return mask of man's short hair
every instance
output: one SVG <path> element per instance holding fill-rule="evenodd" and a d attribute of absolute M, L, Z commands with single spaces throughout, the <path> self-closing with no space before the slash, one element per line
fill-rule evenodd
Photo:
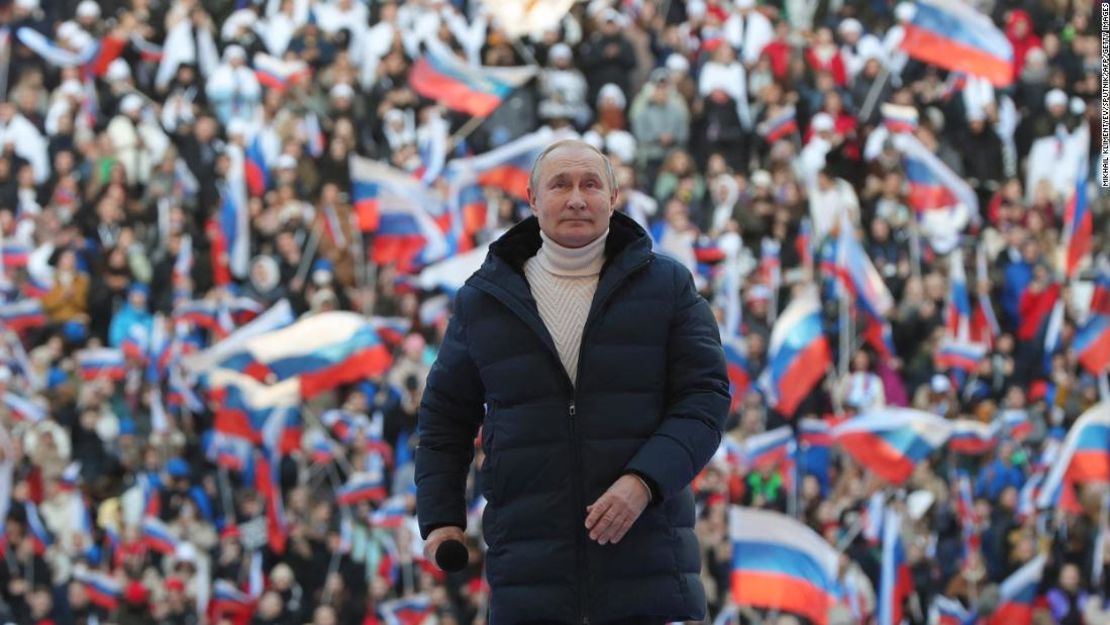
<path fill-rule="evenodd" d="M 529 177 L 529 185 L 535 195 L 538 182 L 538 174 L 541 164 L 552 151 L 564 147 L 584 147 L 596 153 L 601 159 L 605 166 L 606 174 L 611 193 L 616 191 L 617 187 L 616 177 L 610 160 L 603 152 L 593 145 L 580 139 L 562 139 L 549 145 L 538 155 L 533 164 Z"/>

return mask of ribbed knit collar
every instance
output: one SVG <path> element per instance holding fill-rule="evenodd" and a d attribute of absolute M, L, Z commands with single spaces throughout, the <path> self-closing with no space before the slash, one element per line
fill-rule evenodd
<path fill-rule="evenodd" d="M 604 233 L 592 242 L 580 248 L 568 248 L 558 244 L 541 231 L 542 244 L 536 255 L 537 262 L 542 269 L 553 275 L 567 277 L 581 277 L 599 275 L 605 261 L 604 253 L 606 240 L 609 233 L 609 228 Z"/>

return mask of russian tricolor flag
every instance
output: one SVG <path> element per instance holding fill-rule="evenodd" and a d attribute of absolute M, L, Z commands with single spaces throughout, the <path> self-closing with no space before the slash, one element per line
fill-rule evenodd
<path fill-rule="evenodd" d="M 730 406 L 730 413 L 736 411 L 751 385 L 753 374 L 750 363 L 747 358 L 745 344 L 741 338 L 725 338 L 722 342 L 726 359 L 728 377 L 730 384 L 731 401 Z"/>
<path fill-rule="evenodd" d="M 1089 205 L 1086 170 L 1087 170 L 1085 157 L 1079 168 L 1079 173 L 1074 190 L 1065 209 L 1062 237 L 1065 255 L 1065 274 L 1068 279 L 1073 278 L 1077 275 L 1081 261 L 1091 252 L 1093 228 L 1093 218 Z"/>
<path fill-rule="evenodd" d="M 568 131 L 554 131 L 544 127 L 482 154 L 450 161 L 447 166 L 447 176 L 460 190 L 470 184 L 496 187 L 522 201 L 527 199 L 526 191 L 532 166 L 539 154 L 548 146 L 561 139 L 576 137 L 575 133 Z M 469 203 L 482 205 L 471 209 L 476 213 L 481 212 L 481 220 L 485 219 L 485 199 L 473 195 L 460 204 L 465 207 Z"/>
<path fill-rule="evenodd" d="M 744 472 L 776 465 L 792 459 L 796 448 L 792 430 L 789 426 L 782 426 L 769 431 L 747 437 L 740 446 L 740 469 Z"/>
<path fill-rule="evenodd" d="M 768 348 L 768 365 L 759 380 L 771 399 L 770 404 L 783 415 L 792 416 L 801 402 L 824 376 L 831 361 L 831 350 L 822 328 L 820 304 L 815 290 L 810 288 L 795 298 L 774 324 Z"/>
<path fill-rule="evenodd" d="M 958 247 L 951 252 L 949 259 L 949 290 L 946 317 L 947 332 L 949 336 L 959 339 L 967 339 L 970 333 L 971 319 L 971 311 L 970 300 L 964 267 L 962 250 Z"/>
<path fill-rule="evenodd" d="M 253 598 L 225 579 L 217 579 L 214 584 L 211 605 L 214 615 L 229 614 L 237 616 L 248 616 L 253 614 L 255 602 Z"/>
<path fill-rule="evenodd" d="M 382 317 L 378 316 L 370 318 L 370 322 L 377 332 L 379 337 L 383 342 L 392 347 L 400 346 L 405 336 L 407 336 L 412 329 L 412 321 L 403 317 Z"/>
<path fill-rule="evenodd" d="M 126 377 L 127 372 L 125 359 L 121 350 L 109 348 L 93 348 L 80 351 L 75 355 L 81 380 L 88 381 L 103 377 L 113 380 L 121 380 Z"/>
<path fill-rule="evenodd" d="M 164 523 L 155 517 L 148 516 L 143 518 L 141 525 L 141 532 L 143 543 L 152 550 L 162 554 L 169 555 L 175 553 L 180 541 Z"/>
<path fill-rule="evenodd" d="M 423 625 L 426 620 L 435 614 L 435 607 L 425 595 L 419 595 L 411 597 L 383 602 L 380 606 L 380 613 L 384 619 L 386 625 Z"/>
<path fill-rule="evenodd" d="M 826 625 L 829 608 L 835 605 L 839 556 L 835 549 L 811 529 L 792 518 L 776 512 L 747 508 L 733 508 L 730 512 L 730 538 L 733 544 L 731 581 L 733 599 L 738 605 L 784 611 L 806 617 L 816 625 Z"/>
<path fill-rule="evenodd" d="M 32 423 L 38 423 L 47 418 L 48 414 L 46 409 L 39 405 L 23 397 L 17 395 L 10 391 L 6 391 L 3 396 L 3 402 L 9 412 L 16 420 L 25 421 Z"/>
<path fill-rule="evenodd" d="M 261 197 L 269 187 L 269 173 L 261 143 L 261 134 L 256 134 L 246 149 L 244 155 L 244 176 L 249 194 L 256 197 Z"/>
<path fill-rule="evenodd" d="M 918 110 L 912 106 L 897 105 L 889 103 L 883 103 L 881 106 L 882 121 L 883 125 L 888 131 L 896 133 L 913 133 L 918 127 Z"/>
<path fill-rule="evenodd" d="M 412 516 L 409 511 L 406 502 L 405 497 L 400 495 L 395 495 L 382 502 L 370 515 L 370 524 L 375 527 L 388 528 L 395 528 L 404 525 Z"/>
<path fill-rule="evenodd" d="M 1072 426 L 1059 450 L 1045 481 L 1037 501 L 1038 508 L 1046 509 L 1060 502 L 1068 500 L 1069 491 L 1077 484 L 1110 481 L 1110 402 L 1104 401 L 1087 410 Z"/>
<path fill-rule="evenodd" d="M 986 355 L 987 349 L 985 345 L 954 340 L 946 338 L 938 346 L 934 359 L 934 363 L 937 368 L 943 370 L 950 369 L 971 372 L 976 370 L 979 364 Z"/>
<path fill-rule="evenodd" d="M 987 16 L 958 0 L 918 0 L 915 4 L 912 19 L 904 25 L 905 33 L 900 45 L 905 52 L 916 59 L 953 71 L 961 71 L 986 78 L 996 87 L 1006 87 L 1014 81 L 1013 50 L 1009 41 Z"/>
<path fill-rule="evenodd" d="M 938 416 L 922 411 L 904 408 L 885 407 L 880 409 L 864 413 L 837 426 L 832 433 L 834 440 L 860 464 L 883 479 L 895 485 L 901 484 L 909 478 L 917 464 L 943 445 L 949 439 L 951 424 Z"/>
<path fill-rule="evenodd" d="M 910 189 L 908 201 L 911 207 L 918 212 L 933 210 L 947 209 L 959 203 L 966 205 L 974 219 L 978 212 L 978 199 L 971 187 L 948 167 L 913 135 L 908 133 L 901 133 L 894 136 L 892 140 L 894 145 L 903 156 L 903 163 Z"/>
<path fill-rule="evenodd" d="M 1000 326 L 993 309 L 988 288 L 990 283 L 987 266 L 986 253 L 984 246 L 978 246 L 976 252 L 977 307 L 973 310 L 970 325 L 970 339 L 974 342 L 986 344 L 989 349 L 993 345 L 995 340 L 1001 333 Z"/>
<path fill-rule="evenodd" d="M 21 301 L 0 305 L 0 324 L 17 333 L 27 330 L 44 326 L 47 321 L 41 300 L 27 299 Z"/>
<path fill-rule="evenodd" d="M 352 194 L 359 228 L 363 233 L 374 233 L 374 237 L 369 251 L 372 261 L 381 264 L 395 264 L 401 273 L 411 273 L 416 267 L 429 264 L 446 256 L 448 249 L 445 235 L 428 210 L 440 208 L 436 213 L 443 213 L 442 202 L 431 196 L 420 182 L 394 168 L 360 157 L 351 157 Z"/>
<path fill-rule="evenodd" d="M 757 127 L 757 131 L 769 145 L 792 134 L 796 134 L 798 130 L 795 107 L 792 104 L 783 108 L 773 116 L 766 119 Z"/>
<path fill-rule="evenodd" d="M 1110 366 L 1110 316 L 1103 314 L 1093 314 L 1087 321 L 1082 328 L 1076 335 L 1073 342 L 1073 349 L 1079 361 L 1083 366 L 1096 375 L 1104 375 Z"/>
<path fill-rule="evenodd" d="M 502 67 L 476 67 L 468 65 L 456 57 L 452 51 L 436 41 L 429 40 L 426 54 L 415 62 L 409 74 L 409 84 L 418 93 L 451 109 L 479 117 L 488 116 L 517 88 L 523 85 L 535 75 L 537 68 L 532 66 L 506 68 Z"/>
<path fill-rule="evenodd" d="M 284 328 L 248 339 L 244 344 L 242 351 L 225 359 L 219 366 L 263 380 L 273 374 L 279 382 L 297 377 L 302 397 L 308 399 L 338 386 L 382 374 L 391 365 L 392 355 L 379 339 L 371 323 L 364 317 L 356 313 L 337 311 L 313 315 Z"/>
<path fill-rule="evenodd" d="M 1089 305 L 1089 314 L 1093 314 L 1110 315 L 1110 266 L 1099 266 L 1099 271 L 1094 281 L 1093 288 Z"/>
<path fill-rule="evenodd" d="M 1033 621 L 1033 605 L 1038 595 L 1038 590 L 1043 574 L 1043 570 L 1046 563 L 1046 556 L 1042 554 L 1034 558 L 1003 581 L 999 587 L 1000 602 L 994 613 L 987 620 L 987 625 L 1031 625 Z"/>
<path fill-rule="evenodd" d="M 1007 439 L 1021 442 L 1033 432 L 1033 424 L 1029 421 L 1028 412 L 1023 409 L 1006 409 L 1001 412 L 1000 419 L 1002 430 Z"/>
<path fill-rule="evenodd" d="M 930 623 L 937 625 L 965 625 L 970 622 L 975 617 L 959 601 L 940 595 L 939 595 L 934 598 L 930 613 Z"/>
<path fill-rule="evenodd" d="M 901 537 L 901 515 L 888 507 L 883 518 L 880 582 L 878 602 L 878 625 L 901 625 L 905 601 L 914 589 L 913 579 L 905 558 L 904 548 Z"/>
<path fill-rule="evenodd" d="M 24 268 L 28 265 L 29 257 L 29 251 L 25 246 L 8 243 L 4 243 L 0 249 L 0 258 L 3 268 Z"/>
<path fill-rule="evenodd" d="M 96 571 L 79 570 L 74 572 L 74 579 L 84 587 L 90 603 L 107 610 L 115 610 L 119 605 L 122 595 L 122 585 L 113 577 L 108 574 Z"/>
<path fill-rule="evenodd" d="M 28 527 L 34 547 L 34 552 L 38 555 L 43 555 L 48 548 L 53 545 L 53 539 L 41 519 L 36 504 L 29 500 L 24 504 Z"/>
<path fill-rule="evenodd" d="M 363 501 L 373 501 L 385 498 L 386 490 L 382 473 L 378 471 L 373 473 L 363 472 L 353 474 L 348 481 L 337 490 L 337 501 L 342 505 L 351 505 Z"/>
<path fill-rule="evenodd" d="M 20 291 L 26 299 L 41 299 L 50 293 L 52 286 L 48 283 L 41 282 L 37 280 L 32 276 L 28 275 L 26 280 L 22 283 Z"/>
<path fill-rule="evenodd" d="M 836 248 L 836 262 L 835 271 L 845 289 L 853 296 L 860 309 L 873 319 L 883 319 L 895 303 L 881 276 L 872 264 L 868 255 L 854 235 L 854 231 L 846 217 L 841 222 Z"/>
<path fill-rule="evenodd" d="M 964 542 L 964 554 L 968 554 L 973 550 L 978 549 L 981 543 L 979 532 L 979 525 L 980 519 L 975 509 L 970 480 L 966 474 L 959 474 L 955 484 L 957 493 L 956 506 Z"/>
<path fill-rule="evenodd" d="M 276 58 L 267 54 L 259 52 L 254 57 L 254 64 L 255 74 L 260 84 L 278 91 L 282 91 L 302 80 L 311 76 L 312 71 L 310 66 L 303 61 L 288 61 Z"/>
<path fill-rule="evenodd" d="M 370 427 L 369 418 L 363 414 L 358 414 L 339 409 L 332 409 L 327 411 L 320 416 L 321 423 L 326 427 L 344 444 L 349 444 L 353 442 L 357 434 L 361 431 L 368 431 Z"/>
<path fill-rule="evenodd" d="M 948 444 L 949 449 L 960 454 L 971 455 L 981 455 L 994 449 L 998 442 L 998 428 L 996 424 L 989 424 L 966 419 L 952 420 L 952 429 Z"/>

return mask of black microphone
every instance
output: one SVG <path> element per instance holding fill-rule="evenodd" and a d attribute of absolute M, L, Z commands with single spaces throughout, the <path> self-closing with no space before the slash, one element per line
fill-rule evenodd
<path fill-rule="evenodd" d="M 436 564 L 443 570 L 447 572 L 455 572 L 460 571 L 465 568 L 468 562 L 469 556 L 468 550 L 463 542 L 451 539 L 445 541 L 439 545 L 435 553 Z"/>

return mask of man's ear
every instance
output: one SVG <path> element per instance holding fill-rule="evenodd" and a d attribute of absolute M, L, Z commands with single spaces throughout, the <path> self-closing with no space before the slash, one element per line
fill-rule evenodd
<path fill-rule="evenodd" d="M 533 215 L 538 215 L 536 207 L 536 198 L 533 190 L 530 186 L 526 186 L 526 196 L 528 203 L 530 209 Z"/>

